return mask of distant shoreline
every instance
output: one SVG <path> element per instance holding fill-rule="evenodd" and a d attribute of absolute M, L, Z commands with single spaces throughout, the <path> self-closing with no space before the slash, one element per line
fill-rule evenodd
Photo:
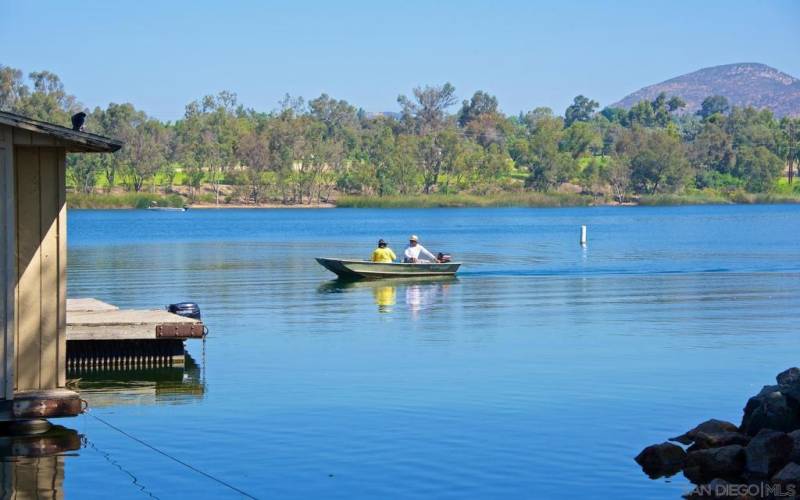
<path fill-rule="evenodd" d="M 345 208 L 521 208 L 545 208 L 631 206 L 658 206 L 756 204 L 800 204 L 800 195 L 793 195 L 765 193 L 738 193 L 724 197 L 714 193 L 699 192 L 677 195 L 652 195 L 628 199 L 622 202 L 586 195 L 567 193 L 552 193 L 522 192 L 518 193 L 504 193 L 481 196 L 465 194 L 444 195 L 440 194 L 404 196 L 344 196 L 333 202 L 292 204 L 272 203 L 253 204 L 229 203 L 216 204 L 205 202 L 185 204 L 190 209 L 318 209 Z M 123 197 L 112 195 L 97 195 L 83 196 L 70 193 L 67 202 L 70 209 L 145 209 L 150 206 L 175 207 L 185 206 L 181 199 L 155 197 L 147 195 Z"/>

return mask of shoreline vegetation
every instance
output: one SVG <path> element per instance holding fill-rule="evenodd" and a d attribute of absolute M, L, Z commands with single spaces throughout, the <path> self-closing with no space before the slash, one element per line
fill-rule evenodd
<path fill-rule="evenodd" d="M 800 201 L 800 182 L 793 182 L 800 159 L 800 116 L 776 116 L 768 109 L 731 106 L 725 96 L 708 95 L 697 112 L 689 112 L 682 97 L 663 93 L 627 108 L 600 108 L 599 103 L 580 94 L 563 112 L 533 106 L 516 114 L 505 114 L 496 97 L 480 89 L 460 100 L 452 84 L 420 86 L 397 98 L 397 111 L 373 113 L 325 94 L 310 100 L 286 95 L 277 109 L 267 111 L 244 107 L 233 92 L 223 91 L 188 103 L 183 117 L 175 121 L 161 121 L 126 103 L 88 110 L 66 91 L 58 76 L 48 71 L 31 72 L 25 79 L 21 70 L 0 65 L 0 87 L 12 90 L 0 95 L 0 109 L 68 127 L 72 113 L 86 111 L 85 131 L 122 140 L 124 147 L 111 155 L 67 155 L 68 202 L 73 208 L 231 207 L 554 207 L 607 205 L 673 205 L 723 203 L 783 203 Z"/>
<path fill-rule="evenodd" d="M 548 208 L 598 206 L 671 206 L 717 204 L 800 204 L 800 195 L 773 193 L 746 193 L 742 192 L 725 195 L 709 192 L 644 196 L 628 199 L 620 202 L 578 193 L 553 193 L 521 192 L 517 193 L 502 193 L 482 196 L 467 194 L 442 194 L 397 196 L 343 196 L 332 202 L 293 204 L 269 203 L 252 204 L 234 203 L 188 203 L 188 199 L 176 194 L 167 195 L 136 193 L 109 194 L 95 193 L 91 194 L 68 193 L 67 198 L 68 207 L 76 209 L 144 209 L 151 206 L 168 207 L 189 207 L 197 209 L 287 209 L 322 208 L 490 208 L 513 207 Z"/>

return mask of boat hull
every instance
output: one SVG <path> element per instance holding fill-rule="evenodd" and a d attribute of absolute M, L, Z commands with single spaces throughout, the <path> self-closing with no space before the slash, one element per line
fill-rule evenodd
<path fill-rule="evenodd" d="M 462 264 L 458 263 L 376 263 L 370 261 L 323 258 L 316 258 L 317 262 L 330 271 L 345 279 L 368 279 L 414 277 L 439 276 L 454 276 Z"/>
<path fill-rule="evenodd" d="M 177 212 L 185 212 L 187 209 L 183 207 L 148 207 L 147 210 L 156 211 Z"/>

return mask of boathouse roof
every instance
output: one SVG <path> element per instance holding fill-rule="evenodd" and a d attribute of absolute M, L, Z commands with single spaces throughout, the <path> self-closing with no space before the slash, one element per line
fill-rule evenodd
<path fill-rule="evenodd" d="M 114 152 L 122 148 L 123 142 L 102 136 L 81 131 L 42 121 L 37 120 L 10 112 L 0 111 L 0 124 L 6 125 L 28 131 L 53 137 L 69 152 Z"/>

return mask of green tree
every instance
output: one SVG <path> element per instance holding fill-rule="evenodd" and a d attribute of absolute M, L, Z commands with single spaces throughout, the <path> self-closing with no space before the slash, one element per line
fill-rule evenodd
<path fill-rule="evenodd" d="M 571 126 L 574 122 L 579 121 L 586 122 L 590 120 L 595 110 L 599 107 L 599 103 L 582 95 L 579 95 L 574 98 L 572 105 L 568 106 L 565 112 L 565 126 L 567 127 Z"/>
<path fill-rule="evenodd" d="M 623 154 L 614 154 L 609 157 L 600 172 L 600 178 L 608 184 L 614 197 L 618 203 L 622 203 L 626 200 L 626 196 L 630 187 L 631 179 L 631 165 L 630 158 Z"/>
<path fill-rule="evenodd" d="M 729 109 L 728 99 L 725 96 L 715 95 L 714 96 L 710 96 L 704 99 L 699 110 L 697 111 L 697 115 L 700 116 L 704 120 L 716 114 L 725 114 Z"/>
<path fill-rule="evenodd" d="M 455 95 L 455 88 L 448 82 L 441 86 L 432 86 L 418 87 L 413 90 L 413 98 L 402 95 L 397 98 L 402 110 L 402 120 L 407 130 L 422 135 L 438 132 L 445 126 L 448 119 L 447 110 L 457 102 Z"/>
<path fill-rule="evenodd" d="M 272 152 L 269 147 L 270 143 L 270 138 L 266 129 L 259 130 L 253 129 L 245 133 L 241 139 L 237 151 L 238 159 L 245 168 L 245 174 L 249 188 L 249 197 L 254 204 L 258 204 L 262 201 L 267 184 L 268 178 L 266 174 L 269 170 L 272 163 Z"/>
<path fill-rule="evenodd" d="M 87 194 L 93 193 L 96 184 L 96 178 L 102 167 L 99 160 L 103 155 L 67 155 L 67 177 L 75 187 L 76 191 Z"/>
<path fill-rule="evenodd" d="M 579 121 L 574 123 L 564 130 L 560 144 L 561 150 L 570 154 L 576 159 L 590 153 L 594 153 L 602 148 L 602 141 L 597 128 L 588 123 Z"/>
<path fill-rule="evenodd" d="M 720 122 L 714 121 L 706 121 L 697 137 L 689 146 L 689 158 L 700 176 L 709 171 L 714 171 L 724 174 L 728 174 L 732 172 L 736 157 L 733 145 L 733 137 L 728 133 Z"/>
<path fill-rule="evenodd" d="M 781 159 L 764 146 L 744 146 L 738 151 L 734 171 L 734 175 L 745 179 L 747 189 L 752 192 L 766 192 L 774 189 L 775 181 L 779 175 L 784 165 Z"/>
<path fill-rule="evenodd" d="M 465 127 L 473 121 L 478 119 L 482 116 L 487 115 L 496 115 L 498 112 L 498 101 L 496 97 L 480 90 L 475 92 L 470 100 L 463 100 L 462 107 L 458 114 L 458 123 L 461 127 Z"/>
<path fill-rule="evenodd" d="M 11 111 L 17 110 L 18 103 L 27 96 L 29 90 L 24 81 L 22 71 L 18 69 L 6 66 L 0 65 L 0 110 Z"/>
<path fill-rule="evenodd" d="M 24 90 L 19 92 L 13 111 L 19 114 L 36 119 L 71 127 L 71 116 L 82 108 L 74 96 L 67 94 L 59 77 L 53 73 L 48 71 L 30 72 L 29 77 L 33 84 L 33 91 Z"/>
<path fill-rule="evenodd" d="M 646 129 L 639 127 L 634 127 L 619 144 L 619 153 L 623 153 L 630 159 L 631 177 L 631 184 L 636 193 L 653 194 L 678 191 L 686 185 L 691 175 L 691 168 L 686 157 L 684 146 L 676 135 L 661 129 Z"/>
<path fill-rule="evenodd" d="M 518 159 L 529 168 L 530 174 L 526 180 L 526 186 L 538 190 L 546 191 L 555 187 L 559 184 L 568 180 L 577 173 L 577 164 L 569 153 L 562 152 L 559 147 L 563 134 L 563 119 L 547 114 L 545 110 L 535 111 L 528 115 L 526 119 L 531 129 L 527 140 L 528 144 L 523 149 L 525 156 Z"/>
<path fill-rule="evenodd" d="M 795 163 L 800 162 L 800 118 L 783 117 L 780 122 L 780 128 L 781 132 L 780 139 L 780 149 L 783 154 L 781 155 L 785 160 L 787 167 L 787 180 L 789 184 L 792 184 L 794 176 L 794 167 Z"/>
<path fill-rule="evenodd" d="M 146 119 L 131 129 L 130 134 L 125 137 L 125 153 L 127 178 L 129 187 L 136 192 L 140 192 L 146 179 L 151 178 L 155 189 L 155 175 L 166 162 L 171 131 L 158 121 L 151 119 Z"/>

